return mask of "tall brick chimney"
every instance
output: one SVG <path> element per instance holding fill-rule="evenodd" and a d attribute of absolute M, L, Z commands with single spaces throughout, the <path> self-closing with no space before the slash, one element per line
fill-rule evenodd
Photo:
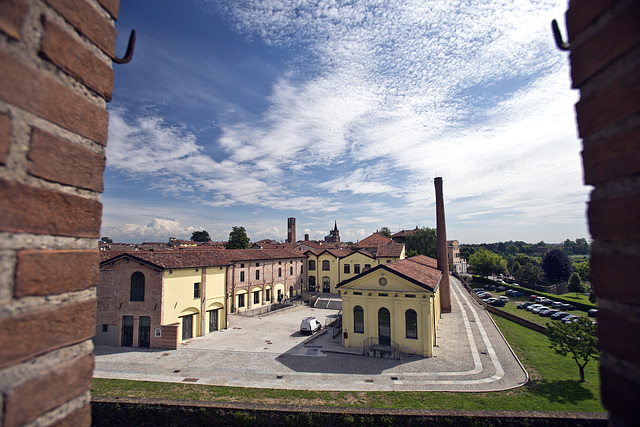
<path fill-rule="evenodd" d="M 296 241 L 296 232 L 295 228 L 296 226 L 295 222 L 295 218 L 291 217 L 289 218 L 288 218 L 287 239 L 287 243 L 295 243 Z"/>
<path fill-rule="evenodd" d="M 441 270 L 443 275 L 439 286 L 441 310 L 442 313 L 451 313 L 450 283 L 449 282 L 449 273 L 447 255 L 447 245 L 446 234 L 445 215 L 443 193 L 443 184 L 442 177 L 436 177 L 434 181 L 436 196 L 436 222 L 437 244 L 437 267 Z"/>

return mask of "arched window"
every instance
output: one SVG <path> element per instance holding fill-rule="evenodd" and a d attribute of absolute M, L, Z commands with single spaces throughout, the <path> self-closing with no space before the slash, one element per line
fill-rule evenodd
<path fill-rule="evenodd" d="M 414 339 L 418 339 L 418 335 L 417 312 L 412 309 L 410 309 L 405 312 L 406 334 L 406 338 Z"/>
<path fill-rule="evenodd" d="M 309 260 L 309 270 L 315 271 L 316 269 L 316 264 L 315 260 Z"/>
<path fill-rule="evenodd" d="M 131 277 L 130 296 L 130 301 L 144 301 L 145 283 L 145 278 L 143 273 L 139 272 L 134 272 Z"/>
<path fill-rule="evenodd" d="M 354 320 L 354 333 L 364 333 L 364 312 L 362 307 L 360 306 L 355 306 L 353 310 Z"/>
<path fill-rule="evenodd" d="M 322 263 L 322 270 L 325 271 L 330 271 L 330 261 L 328 260 L 323 260 Z"/>

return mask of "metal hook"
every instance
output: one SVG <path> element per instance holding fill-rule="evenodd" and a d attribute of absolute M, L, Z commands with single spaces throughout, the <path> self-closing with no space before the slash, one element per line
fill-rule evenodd
<path fill-rule="evenodd" d="M 554 36 L 555 42 L 558 48 L 559 49 L 565 51 L 570 50 L 570 44 L 563 41 L 561 33 L 557 22 L 554 18 L 552 21 L 552 29 Z"/>
<path fill-rule="evenodd" d="M 136 39 L 136 31 L 132 30 L 125 55 L 123 58 L 119 58 L 115 55 L 112 59 L 112 61 L 118 64 L 124 64 L 129 63 L 133 56 Z"/>

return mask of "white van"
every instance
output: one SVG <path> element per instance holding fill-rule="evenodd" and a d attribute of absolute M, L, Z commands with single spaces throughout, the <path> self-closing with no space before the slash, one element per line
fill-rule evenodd
<path fill-rule="evenodd" d="M 314 317 L 307 317 L 302 320 L 300 327 L 300 332 L 303 334 L 312 334 L 317 331 L 321 329 L 321 325 L 319 321 Z"/>

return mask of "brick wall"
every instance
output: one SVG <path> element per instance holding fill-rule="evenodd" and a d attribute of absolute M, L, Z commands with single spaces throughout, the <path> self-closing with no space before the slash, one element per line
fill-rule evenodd
<path fill-rule="evenodd" d="M 613 425 L 638 425 L 640 417 L 640 292 L 637 266 L 640 262 L 640 132 L 640 3 L 636 0 L 572 0 L 566 16 L 567 26 L 571 48 L 570 55 L 574 88 L 579 89 L 581 96 L 576 108 L 579 134 L 583 141 L 584 183 L 594 186 L 588 209 L 589 225 L 593 240 L 591 260 L 592 264 L 592 283 L 599 299 L 598 328 L 601 351 L 600 369 L 602 398 Z"/>
<path fill-rule="evenodd" d="M 116 32 L 114 26 L 120 0 L 0 0 L 0 348 L 0 425 L 11 426 L 33 423 L 40 425 L 60 424 L 89 425 L 91 421 L 89 398 L 94 359 L 90 338 L 94 333 L 96 310 L 95 288 L 98 278 L 97 242 L 101 221 L 101 206 L 99 194 L 102 190 L 108 118 L 106 104 L 112 97 L 113 75 L 110 56 L 114 54 Z"/>

